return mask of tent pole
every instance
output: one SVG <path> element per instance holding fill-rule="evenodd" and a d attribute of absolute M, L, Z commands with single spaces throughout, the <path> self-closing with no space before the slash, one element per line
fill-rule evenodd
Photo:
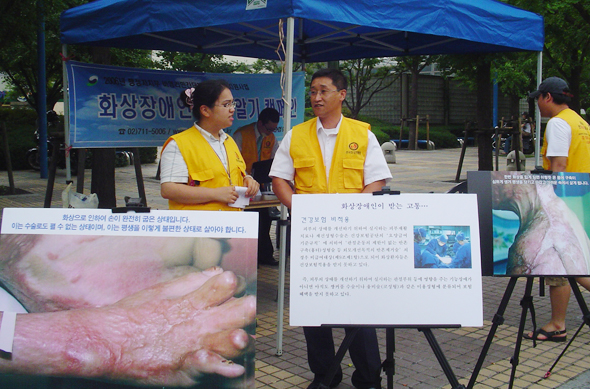
<path fill-rule="evenodd" d="M 69 105 L 68 89 L 69 87 L 67 73 L 67 69 L 66 65 L 68 54 L 68 49 L 66 44 L 62 44 L 62 53 L 64 58 L 65 58 L 62 62 L 63 91 L 64 111 L 64 132 L 66 151 L 65 159 L 66 167 L 66 182 L 72 181 L 71 174 L 71 162 L 70 153 L 66 150 L 70 146 L 69 141 L 70 128 Z"/>
<path fill-rule="evenodd" d="M 287 226 L 285 221 L 287 220 L 287 208 L 283 205 L 281 205 L 280 242 L 280 250 L 279 273 L 277 307 L 277 341 L 276 356 L 282 356 L 284 306 L 285 290 L 285 277 L 287 250 Z M 285 68 L 285 87 L 284 91 L 285 107 L 283 113 L 283 121 L 285 133 L 291 129 L 292 89 L 293 61 L 294 33 L 294 23 L 295 21 L 293 17 L 288 17 L 287 22 Z"/>
<path fill-rule="evenodd" d="M 540 143 L 541 137 L 541 114 L 538 106 L 536 106 L 535 113 L 535 120 L 536 126 L 535 133 L 536 131 L 535 148 L 535 166 L 541 166 L 540 156 L 541 142 Z M 537 67 L 537 87 L 542 81 L 543 75 L 542 64 L 542 60 L 543 54 L 541 50 L 538 54 Z"/>

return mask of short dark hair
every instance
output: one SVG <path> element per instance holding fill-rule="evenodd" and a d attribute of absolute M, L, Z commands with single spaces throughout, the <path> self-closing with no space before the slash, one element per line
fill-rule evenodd
<path fill-rule="evenodd" d="M 337 69 L 325 68 L 327 69 L 321 69 L 315 72 L 312 77 L 311 81 L 313 82 L 314 79 L 321 77 L 326 77 L 331 79 L 333 84 L 335 85 L 338 90 L 347 89 L 348 85 L 347 79 L 341 71 Z"/>
<path fill-rule="evenodd" d="M 278 111 L 276 109 L 268 107 L 268 108 L 263 109 L 260 113 L 258 117 L 258 120 L 265 124 L 269 122 L 278 123 L 280 119 L 280 115 Z"/>
<path fill-rule="evenodd" d="M 225 89 L 229 89 L 229 85 L 228 82 L 222 79 L 213 79 L 204 81 L 196 85 L 191 97 L 193 105 L 192 112 L 193 116 L 196 120 L 200 120 L 200 107 L 204 105 L 212 109 L 220 95 Z M 180 99 L 186 107 L 190 106 L 187 101 L 185 91 L 182 91 L 180 95 Z"/>

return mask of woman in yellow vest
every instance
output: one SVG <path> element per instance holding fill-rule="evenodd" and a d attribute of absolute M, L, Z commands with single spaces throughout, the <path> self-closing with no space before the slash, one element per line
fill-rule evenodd
<path fill-rule="evenodd" d="M 246 174 L 246 165 L 235 141 L 222 130 L 231 126 L 234 119 L 235 103 L 227 82 L 223 80 L 208 80 L 200 83 L 195 87 L 182 92 L 181 97 L 186 106 L 190 108 L 196 120 L 192 127 L 169 138 L 164 145 L 161 157 L 161 195 L 169 200 L 169 209 L 213 210 L 241 210 L 231 206 L 239 197 L 236 187 L 241 186 L 247 187 L 246 196 L 253 196 L 258 192 L 259 184 L 250 176 Z"/>

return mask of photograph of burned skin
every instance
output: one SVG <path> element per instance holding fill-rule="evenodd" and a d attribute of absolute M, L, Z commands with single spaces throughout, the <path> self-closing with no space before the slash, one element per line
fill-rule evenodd
<path fill-rule="evenodd" d="M 519 275 L 590 275 L 590 240 L 579 217 L 566 203 L 565 199 L 557 195 L 555 182 L 563 182 L 565 186 L 566 181 L 547 179 L 522 179 L 517 172 L 492 172 L 492 206 L 494 214 L 494 274 Z M 497 253 L 503 253 L 499 258 Z M 507 213 L 501 211 L 512 211 Z"/>
<path fill-rule="evenodd" d="M 6 298 L 15 298 L 30 313 L 17 316 L 13 351 L 9 358 L 0 358 L 0 373 L 21 374 L 98 379 L 136 386 L 222 387 L 254 387 L 254 323 L 256 312 L 256 239 L 236 239 L 54 235 L 1 235 L 0 241 L 0 290 Z"/>

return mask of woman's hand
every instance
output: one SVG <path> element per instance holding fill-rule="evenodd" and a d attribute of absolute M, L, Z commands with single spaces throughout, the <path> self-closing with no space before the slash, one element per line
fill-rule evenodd
<path fill-rule="evenodd" d="M 217 201 L 224 203 L 231 204 L 235 203 L 239 196 L 238 192 L 236 191 L 234 186 L 229 186 L 225 187 L 219 187 L 212 190 L 216 191 L 216 195 Z"/>
<path fill-rule="evenodd" d="M 248 188 L 245 194 L 247 198 L 248 197 L 252 197 L 255 196 L 258 192 L 260 187 L 259 183 L 250 176 L 249 175 L 244 178 L 244 185 Z"/>

